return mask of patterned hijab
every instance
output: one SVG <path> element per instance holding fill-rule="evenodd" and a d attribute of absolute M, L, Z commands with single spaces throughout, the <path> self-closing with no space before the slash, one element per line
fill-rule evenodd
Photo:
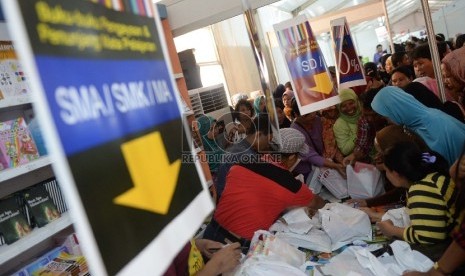
<path fill-rule="evenodd" d="M 361 114 L 361 106 L 358 97 L 355 92 L 351 89 L 341 89 L 339 93 L 339 97 L 341 101 L 341 104 L 338 104 L 337 107 L 339 111 L 339 118 L 340 118 L 347 122 L 352 124 L 356 124 Z M 341 106 L 343 102 L 347 101 L 348 100 L 354 100 L 356 103 L 357 108 L 355 114 L 350 116 L 345 114 L 341 111 Z"/>

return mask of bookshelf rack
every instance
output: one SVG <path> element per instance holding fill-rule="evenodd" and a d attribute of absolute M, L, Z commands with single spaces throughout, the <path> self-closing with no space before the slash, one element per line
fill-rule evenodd
<path fill-rule="evenodd" d="M 4 197 L 33 185 L 43 180 L 53 177 L 54 175 L 51 165 L 51 159 L 47 156 L 45 156 L 24 165 L 20 166 L 16 168 L 10 168 L 0 172 L 0 198 Z"/>
<path fill-rule="evenodd" d="M 0 246 L 0 266 L 2 271 L 6 271 L 9 269 L 3 265 L 6 264 L 10 269 L 17 265 L 21 265 L 22 260 L 27 260 L 24 255 L 36 256 L 45 250 L 49 249 L 56 243 L 52 238 L 59 233 L 66 230 L 72 225 L 72 221 L 70 217 L 69 213 L 64 213 L 61 217 L 41 228 L 36 228 L 28 235 L 10 245 L 4 245 Z"/>
<path fill-rule="evenodd" d="M 12 107 L 28 104 L 31 104 L 32 102 L 30 95 L 20 95 L 22 96 L 11 97 L 0 100 L 0 109 L 6 109 Z"/>
<path fill-rule="evenodd" d="M 44 156 L 25 164 L 15 168 L 9 168 L 2 171 L 0 171 L 0 183 L 19 176 L 33 171 L 42 168 L 51 164 L 50 158 L 48 156 Z"/>
<path fill-rule="evenodd" d="M 9 245 L 0 243 L 0 275 L 8 275 L 29 264 L 36 258 L 40 256 L 45 252 L 57 246 L 55 237 L 68 235 L 74 232 L 72 221 L 68 212 L 63 212 L 61 217 L 40 228 L 37 227 L 33 228 L 31 233 Z M 48 180 L 54 177 L 54 173 L 51 165 L 53 161 L 46 154 L 36 159 L 16 167 L 8 168 L 0 171 L 0 200 L 21 191 Z M 31 89 L 27 89 L 27 94 L 22 93 L 12 94 L 3 92 L 0 98 L 0 122 L 4 122 L 21 117 L 30 119 L 33 117 Z M 3 21 L 0 24 L 0 41 L 10 41 L 11 39 L 7 31 L 7 23 Z M 47 187 L 54 187 L 58 184 L 48 184 Z M 22 89 L 28 86 L 21 86 Z M 67 209 L 66 204 L 63 208 Z M 55 194 L 53 201 L 57 196 Z M 30 120 L 25 123 L 29 124 Z M 16 85 L 14 81 L 12 85 Z"/>

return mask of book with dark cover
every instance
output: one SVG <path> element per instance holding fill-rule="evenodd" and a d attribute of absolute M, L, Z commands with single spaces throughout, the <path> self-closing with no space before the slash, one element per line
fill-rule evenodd
<path fill-rule="evenodd" d="M 0 232 L 3 236 L 4 239 L 7 244 L 11 244 L 31 232 L 31 229 L 24 215 L 20 210 L 20 207 L 18 203 L 17 198 L 13 197 L 9 197 L 0 201 Z"/>
<path fill-rule="evenodd" d="M 44 186 L 40 185 L 32 188 L 24 192 L 24 198 L 26 202 L 30 212 L 33 216 L 34 220 L 38 227 L 42 227 L 52 221 L 60 217 L 60 213 L 58 212 L 57 208 L 53 202 L 50 195 Z"/>

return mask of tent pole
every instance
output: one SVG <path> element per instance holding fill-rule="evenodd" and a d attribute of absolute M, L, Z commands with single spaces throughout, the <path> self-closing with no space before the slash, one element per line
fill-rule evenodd
<path fill-rule="evenodd" d="M 441 63 L 434 30 L 432 21 L 431 12 L 430 12 L 428 0 L 421 0 L 422 8 L 425 20 L 426 27 L 428 39 L 428 42 L 431 54 L 433 65 L 434 71 L 438 85 L 440 98 L 442 102 L 446 102 L 445 88 L 441 71 L 440 67 Z"/>

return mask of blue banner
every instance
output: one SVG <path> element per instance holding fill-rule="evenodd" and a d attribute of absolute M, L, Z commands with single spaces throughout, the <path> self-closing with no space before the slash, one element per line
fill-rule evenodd
<path fill-rule="evenodd" d="M 86 60 L 38 56 L 36 60 L 40 71 L 54 77 L 46 78 L 42 80 L 57 128 L 67 156 L 99 145 L 106 142 L 123 137 L 180 117 L 180 114 L 166 67 L 165 61 L 120 60 L 116 61 L 106 60 Z"/>

